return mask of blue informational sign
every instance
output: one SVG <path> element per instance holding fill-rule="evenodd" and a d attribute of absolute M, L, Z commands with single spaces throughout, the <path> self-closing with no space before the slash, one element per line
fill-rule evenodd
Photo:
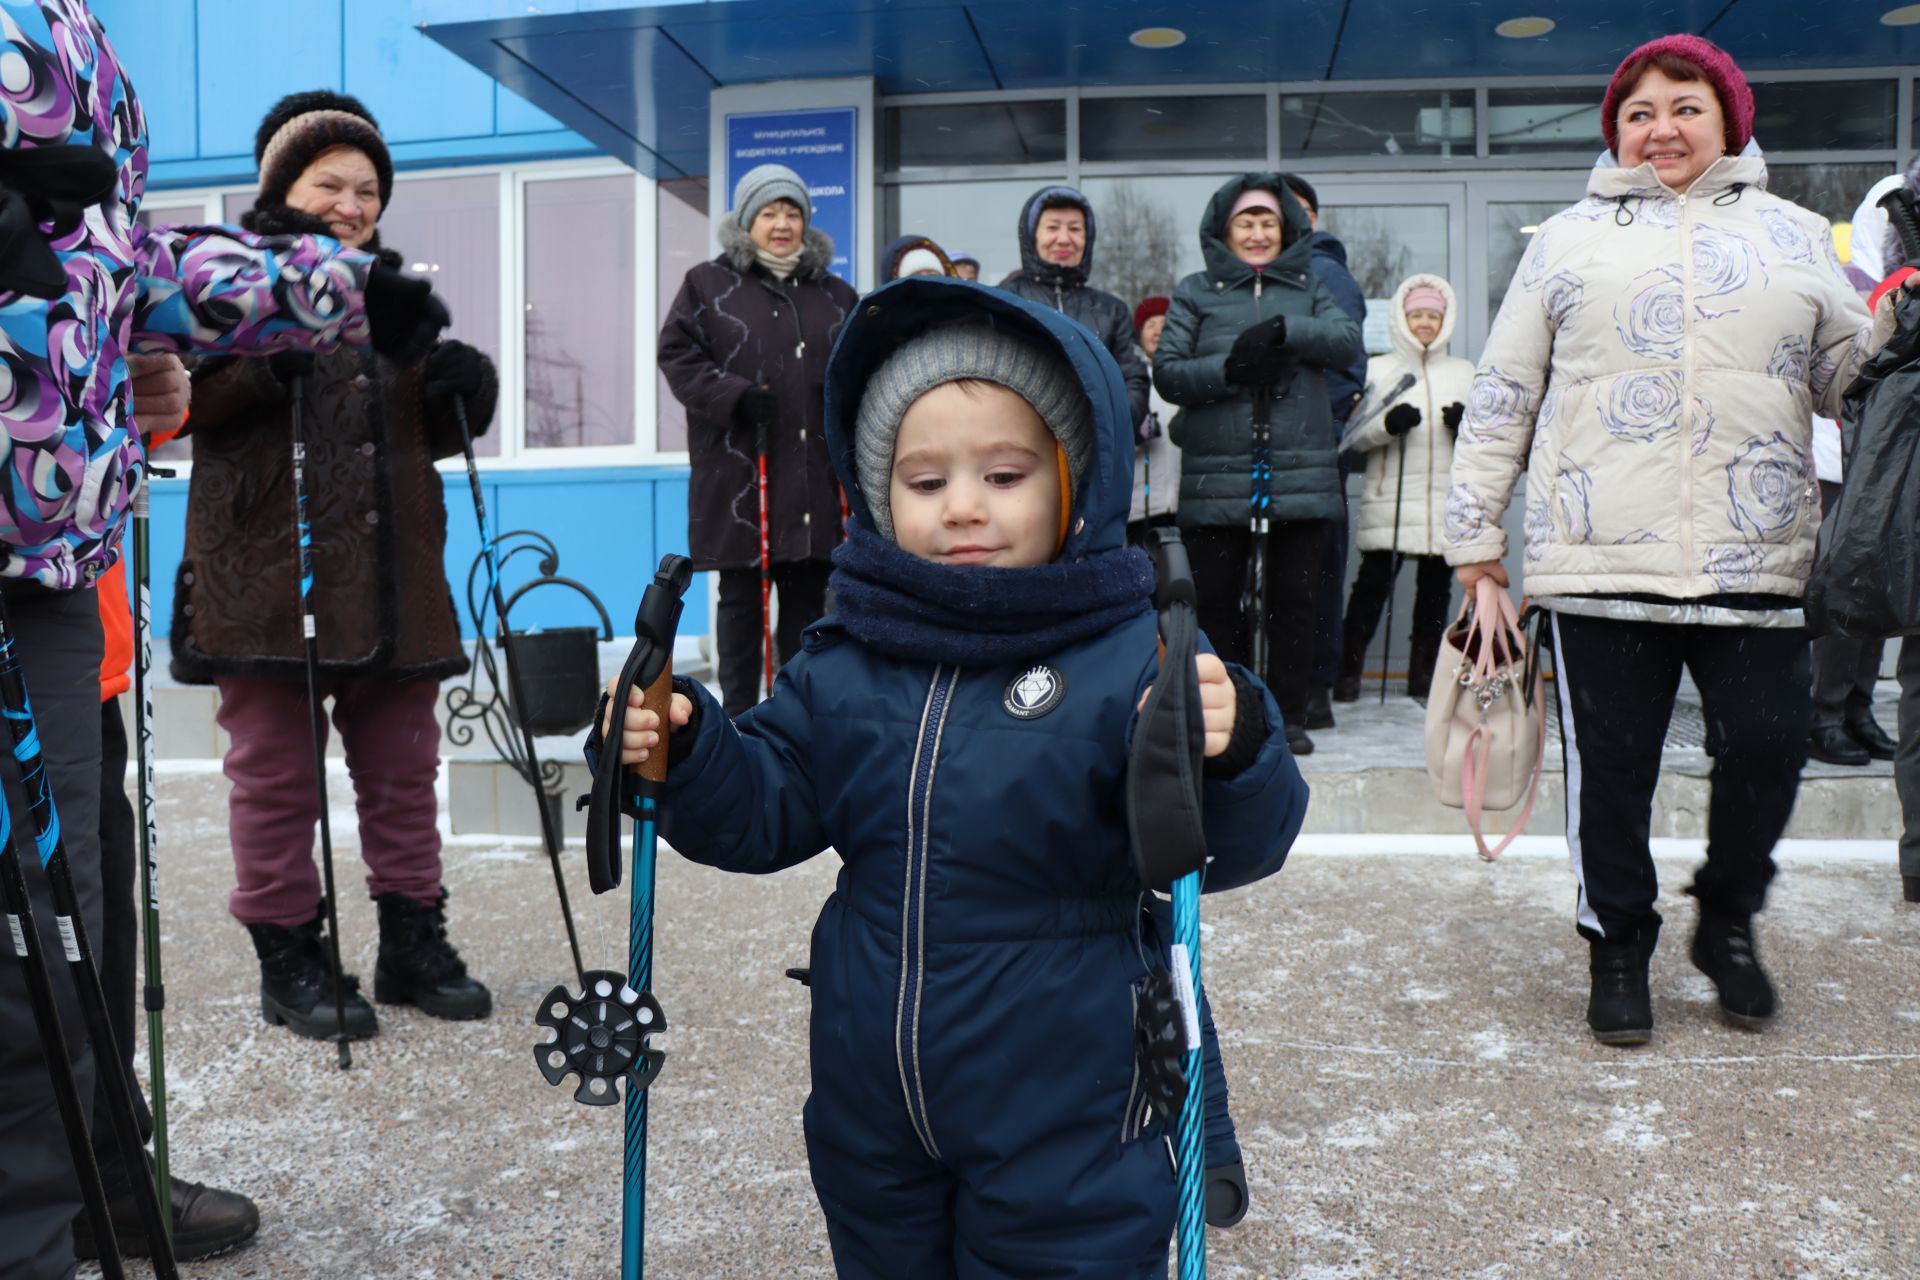
<path fill-rule="evenodd" d="M 784 165 L 798 174 L 806 184 L 813 207 L 812 224 L 831 238 L 835 249 L 831 271 L 857 287 L 852 256 L 857 249 L 858 155 L 856 141 L 857 109 L 847 108 L 728 115 L 726 121 L 726 191 L 729 202 L 738 180 L 753 167 L 769 163 Z"/>

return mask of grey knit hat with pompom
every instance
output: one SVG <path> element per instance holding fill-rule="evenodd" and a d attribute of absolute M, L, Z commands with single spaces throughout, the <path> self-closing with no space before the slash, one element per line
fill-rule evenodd
<path fill-rule="evenodd" d="M 989 325 L 973 323 L 931 329 L 902 344 L 873 374 L 863 394 L 856 419 L 854 448 L 858 482 L 879 534 L 894 540 L 889 496 L 895 444 L 902 419 L 916 399 L 943 383 L 976 380 L 1000 385 L 1024 398 L 1041 417 L 1067 459 L 1071 495 L 1076 499 L 1094 448 L 1092 413 L 1084 386 L 1061 355 Z"/>

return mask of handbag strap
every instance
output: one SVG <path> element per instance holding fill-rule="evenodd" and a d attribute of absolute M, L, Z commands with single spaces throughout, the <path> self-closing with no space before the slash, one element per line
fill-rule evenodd
<path fill-rule="evenodd" d="M 1489 848 L 1483 829 L 1482 784 L 1491 743 L 1484 724 L 1477 726 L 1471 731 L 1462 760 L 1462 791 L 1467 820 L 1481 858 L 1489 862 L 1495 861 L 1523 831 L 1534 806 L 1543 769 L 1547 733 L 1544 712 L 1542 675 L 1535 666 L 1531 688 L 1534 704 L 1541 707 L 1535 757 L 1524 805 L 1509 829 L 1496 845 Z"/>

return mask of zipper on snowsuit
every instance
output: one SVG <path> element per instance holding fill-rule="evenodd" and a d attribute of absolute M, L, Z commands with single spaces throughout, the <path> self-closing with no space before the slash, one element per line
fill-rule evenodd
<path fill-rule="evenodd" d="M 928 1155 L 942 1160 L 932 1133 L 919 1062 L 919 1026 L 925 975 L 925 901 L 930 839 L 929 821 L 934 777 L 943 731 L 960 668 L 935 667 L 923 709 L 910 776 L 906 829 L 907 839 L 901 921 L 901 976 L 896 1015 L 896 1051 L 905 1103 L 914 1129 Z"/>

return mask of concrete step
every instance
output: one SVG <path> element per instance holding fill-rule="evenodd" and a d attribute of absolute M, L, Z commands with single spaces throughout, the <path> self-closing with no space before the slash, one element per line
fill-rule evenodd
<path fill-rule="evenodd" d="M 1391 695 L 1383 706 L 1371 686 L 1359 704 L 1335 704 L 1336 729 L 1311 732 L 1316 749 L 1299 763 L 1314 792 L 1304 828 L 1313 833 L 1417 833 L 1467 830 L 1463 812 L 1438 803 L 1424 766 L 1424 709 L 1407 697 Z M 1786 836 L 1813 839 L 1897 839 L 1903 824 L 1890 761 L 1854 768 L 1808 762 Z M 1686 686 L 1670 726 L 1652 813 L 1652 837 L 1702 838 L 1706 837 L 1712 762 L 1703 748 L 1704 727 L 1696 694 Z M 1565 834 L 1565 787 L 1556 716 L 1550 714 L 1545 768 L 1527 831 L 1538 836 Z M 1884 680 L 1876 714 L 1884 726 L 1894 725 L 1897 688 Z M 1520 809 L 1487 816 L 1489 835 L 1505 831 Z"/>

